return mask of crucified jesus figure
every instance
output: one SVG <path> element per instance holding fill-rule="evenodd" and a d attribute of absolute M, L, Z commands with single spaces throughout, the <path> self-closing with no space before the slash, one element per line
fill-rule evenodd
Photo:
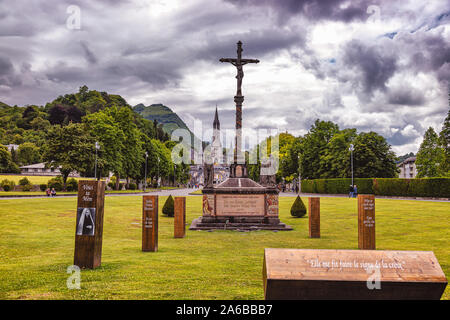
<path fill-rule="evenodd" d="M 259 60 L 255 59 L 242 59 L 241 57 L 243 49 L 242 48 L 242 43 L 240 40 L 237 44 L 237 59 L 235 58 L 222 58 L 218 61 L 223 62 L 228 62 L 235 66 L 237 69 L 237 77 L 236 75 L 237 83 L 237 91 L 236 96 L 242 96 L 242 80 L 244 76 L 243 67 L 245 64 L 250 63 L 259 63 Z"/>

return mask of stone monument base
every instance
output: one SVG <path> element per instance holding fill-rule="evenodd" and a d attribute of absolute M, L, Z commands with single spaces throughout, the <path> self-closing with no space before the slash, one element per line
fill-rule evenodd
<path fill-rule="evenodd" d="M 203 215 L 193 221 L 189 229 L 192 230 L 240 230 L 244 231 L 257 230 L 275 230 L 279 231 L 292 230 L 292 228 L 281 222 L 278 217 L 278 192 L 276 188 L 266 187 L 262 186 L 248 178 L 229 178 L 224 182 L 215 187 L 203 189 Z"/>
<path fill-rule="evenodd" d="M 275 230 L 280 231 L 291 230 L 293 228 L 281 222 L 278 218 L 257 217 L 221 216 L 223 217 L 203 216 L 192 221 L 192 223 L 189 230 L 238 230 L 242 231 L 265 230 Z"/>

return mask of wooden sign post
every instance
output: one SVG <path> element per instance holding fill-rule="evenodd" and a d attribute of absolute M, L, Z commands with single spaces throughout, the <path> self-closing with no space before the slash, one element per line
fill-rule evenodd
<path fill-rule="evenodd" d="M 143 204 L 142 227 L 142 251 L 147 252 L 156 252 L 158 248 L 158 195 L 147 195 L 143 197 Z"/>
<path fill-rule="evenodd" d="M 372 250 L 338 250 L 316 249 L 278 249 L 266 248 L 264 253 L 263 274 L 264 295 L 266 300 L 300 300 L 309 299 L 356 300 L 361 299 L 365 300 L 380 299 L 385 300 L 440 299 L 447 285 L 447 280 L 433 252 L 429 251 L 394 251 Z"/>
<path fill-rule="evenodd" d="M 358 249 L 368 249 L 375 250 L 375 199 L 374 195 L 358 195 Z"/>
<path fill-rule="evenodd" d="M 308 200 L 309 222 L 309 234 L 310 238 L 320 238 L 320 198 L 318 197 L 309 197 Z"/>
<path fill-rule="evenodd" d="M 181 238 L 185 237 L 186 214 L 186 198 L 184 197 L 175 197 L 174 200 L 174 238 Z"/>
<path fill-rule="evenodd" d="M 104 209 L 105 181 L 87 180 L 80 180 L 78 183 L 78 192 L 77 211 L 76 224 L 75 241 L 74 264 L 81 268 L 87 268 L 91 269 L 101 266 L 102 242 Z"/>

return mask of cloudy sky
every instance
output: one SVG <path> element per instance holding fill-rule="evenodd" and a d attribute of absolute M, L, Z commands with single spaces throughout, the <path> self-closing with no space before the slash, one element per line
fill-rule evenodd
<path fill-rule="evenodd" d="M 218 105 L 222 128 L 234 128 L 235 67 L 218 62 L 221 57 L 235 57 L 237 40 L 243 41 L 243 57 L 259 59 L 260 63 L 245 66 L 243 124 L 247 128 L 277 128 L 298 135 L 306 133 L 315 119 L 331 120 L 342 128 L 355 127 L 360 131 L 375 131 L 385 136 L 398 154 L 416 152 L 426 129 L 431 125 L 439 132 L 448 109 L 447 93 L 450 74 L 450 1 L 310 0 L 122 0 L 85 1 L 76 0 L 14 1 L 0 0 L 0 101 L 13 105 L 44 104 L 65 93 L 75 92 L 85 83 L 89 88 L 122 95 L 131 105 L 162 103 L 173 109 L 190 125 L 198 118 L 207 126 L 212 125 L 215 105 Z"/>

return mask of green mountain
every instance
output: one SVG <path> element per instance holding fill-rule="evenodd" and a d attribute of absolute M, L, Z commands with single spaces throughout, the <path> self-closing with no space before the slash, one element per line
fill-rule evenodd
<path fill-rule="evenodd" d="M 198 144 L 199 138 L 195 137 L 191 130 L 187 126 L 183 120 L 174 112 L 168 107 L 161 104 L 154 104 L 147 106 L 141 103 L 133 107 L 134 111 L 139 114 L 146 119 L 151 121 L 156 120 L 159 124 L 163 124 L 163 130 L 169 134 L 169 137 L 173 131 L 179 128 L 188 130 L 191 135 L 192 139 L 192 146 L 194 146 L 194 139 Z"/>
<path fill-rule="evenodd" d="M 142 104 L 139 104 L 135 106 L 134 105 L 133 110 L 138 113 L 146 119 L 151 121 L 156 120 L 159 124 L 163 123 L 163 130 L 170 135 L 175 129 L 182 128 L 190 131 L 188 127 L 181 118 L 169 108 L 161 104 L 153 104 L 149 106 L 146 106 Z"/>
<path fill-rule="evenodd" d="M 0 108 L 5 108 L 6 106 L 6 108 L 10 107 L 10 106 L 0 101 Z"/>

